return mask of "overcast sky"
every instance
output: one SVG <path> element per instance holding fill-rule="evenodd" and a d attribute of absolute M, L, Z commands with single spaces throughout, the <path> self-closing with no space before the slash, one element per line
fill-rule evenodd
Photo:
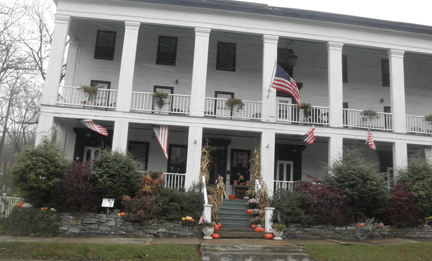
<path fill-rule="evenodd" d="M 299 0 L 295 1 L 285 0 L 250 0 L 245 2 L 250 2 L 267 4 L 270 6 L 274 6 L 310 10 L 350 15 L 384 20 L 395 21 L 432 26 L 432 0 L 411 0 L 406 2 L 395 0 L 364 0 L 360 1 L 344 0 Z"/>

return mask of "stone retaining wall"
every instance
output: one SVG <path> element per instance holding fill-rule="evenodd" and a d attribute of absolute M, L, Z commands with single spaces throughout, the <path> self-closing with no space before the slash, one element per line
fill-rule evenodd
<path fill-rule="evenodd" d="M 108 215 L 104 214 L 84 213 L 86 214 L 75 216 L 77 215 L 63 214 L 61 216 L 61 221 L 56 224 L 60 226 L 58 232 L 62 236 L 95 237 L 178 237 L 203 236 L 201 227 L 197 225 L 197 222 L 179 221 L 161 221 L 143 224 L 130 222 L 127 221 L 123 218 L 114 214 Z"/>
<path fill-rule="evenodd" d="M 310 226 L 292 225 L 288 225 L 287 229 L 283 235 L 284 238 L 328 238 L 351 239 L 357 239 L 354 226 Z M 389 226 L 384 226 L 378 228 L 367 237 L 370 238 L 382 238 L 391 237 L 414 238 L 432 238 L 432 227 L 422 227 L 398 228 L 393 228 Z"/>

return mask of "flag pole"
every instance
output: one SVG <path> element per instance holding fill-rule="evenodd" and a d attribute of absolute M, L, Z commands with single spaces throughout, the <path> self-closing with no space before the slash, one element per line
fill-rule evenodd
<path fill-rule="evenodd" d="M 271 87 L 274 81 L 275 69 L 276 69 L 277 61 L 276 59 L 275 61 L 274 67 L 273 69 L 272 76 L 270 84 L 268 91 L 267 97 L 269 97 L 269 92 L 271 91 Z"/>

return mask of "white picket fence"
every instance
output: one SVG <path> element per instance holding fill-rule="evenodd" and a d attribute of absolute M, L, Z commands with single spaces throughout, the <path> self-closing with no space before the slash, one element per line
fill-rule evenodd
<path fill-rule="evenodd" d="M 15 197 L 7 197 L 5 192 L 4 192 L 0 198 L 0 218 L 9 216 L 14 206 L 15 206 L 20 202 L 21 198 Z"/>

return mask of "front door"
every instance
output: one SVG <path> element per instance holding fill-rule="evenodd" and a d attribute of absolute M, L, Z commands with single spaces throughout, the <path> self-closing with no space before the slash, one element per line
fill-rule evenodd
<path fill-rule="evenodd" d="M 250 156 L 250 150 L 231 149 L 231 180 L 230 182 L 232 186 L 234 182 L 234 180 L 237 180 L 237 185 L 241 185 L 244 183 L 246 184 L 247 181 L 250 181 L 250 171 L 249 173 L 250 166 L 249 162 Z"/>
<path fill-rule="evenodd" d="M 85 146 L 84 149 L 84 153 L 83 157 L 84 161 L 94 160 L 96 157 L 100 155 L 102 149 L 100 148 L 102 147 L 89 146 Z"/>
<path fill-rule="evenodd" d="M 277 160 L 277 165 L 275 179 L 275 188 L 278 187 L 286 189 L 288 188 L 292 189 L 292 183 L 289 183 L 293 181 L 294 181 L 293 165 L 293 161 L 279 160 Z"/>

